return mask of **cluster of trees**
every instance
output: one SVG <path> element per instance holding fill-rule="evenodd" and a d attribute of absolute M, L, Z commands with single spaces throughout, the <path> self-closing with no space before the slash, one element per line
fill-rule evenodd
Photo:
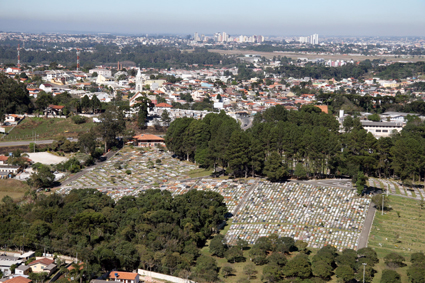
<path fill-rule="evenodd" d="M 32 111 L 33 107 L 30 99 L 28 90 L 26 88 L 25 84 L 16 82 L 16 81 L 7 77 L 3 74 L 0 74 L 0 121 L 4 121 L 4 115 L 12 113 L 28 113 Z"/>
<path fill-rule="evenodd" d="M 260 279 L 264 282 L 281 282 L 286 279 L 290 282 L 315 282 L 319 283 L 329 281 L 334 274 L 342 282 L 362 281 L 364 272 L 365 282 L 371 282 L 376 272 L 373 267 L 379 262 L 376 252 L 370 248 L 363 248 L 357 251 L 348 248 L 339 254 L 335 247 L 329 246 L 322 247 L 314 256 L 309 256 L 310 252 L 307 248 L 307 243 L 300 240 L 296 241 L 290 237 L 278 237 L 276 233 L 266 237 L 260 237 L 253 246 L 249 247 L 246 241 L 238 239 L 235 246 L 227 246 L 221 234 L 216 236 L 210 241 L 209 250 L 212 255 L 222 258 L 226 258 L 229 264 L 222 267 L 220 271 L 225 278 L 235 273 L 232 263 L 250 261 L 242 271 L 248 276 L 243 283 L 256 273 L 255 266 L 264 266 Z M 404 260 L 399 254 L 390 254 L 383 259 L 388 267 L 393 269 L 403 265 L 399 259 Z M 218 275 L 218 268 L 213 268 L 208 274 L 202 275 L 199 281 L 217 281 Z M 400 279 L 400 274 L 386 270 L 384 283 L 401 282 L 393 279 Z M 249 258 L 244 257 L 243 250 L 248 250 Z M 209 265 L 214 266 L 213 260 Z M 294 257 L 293 252 L 298 252 Z"/>
<path fill-rule="evenodd" d="M 338 142 L 338 123 L 333 116 L 325 114 L 315 107 L 304 107 L 299 111 L 288 111 L 282 106 L 277 106 L 257 115 L 254 121 L 254 126 L 245 132 L 241 130 L 238 122 L 224 113 L 206 115 L 202 121 L 188 118 L 177 119 L 171 123 L 165 138 L 167 148 L 175 153 L 179 158 L 195 161 L 200 165 L 206 167 L 217 167 L 226 168 L 227 172 L 237 177 L 251 175 L 265 175 L 272 180 L 278 180 L 288 176 L 289 171 L 294 169 L 298 162 L 305 163 L 306 170 L 315 174 L 323 174 L 330 165 L 329 161 L 341 148 Z"/>
<path fill-rule="evenodd" d="M 418 119 L 411 119 L 400 134 L 393 133 L 391 137 L 377 139 L 363 128 L 358 118 L 347 117 L 343 124 L 343 133 L 339 133 L 339 124 L 333 116 L 322 112 L 316 106 L 304 106 L 298 111 L 288 111 L 282 106 L 276 106 L 256 115 L 252 127 L 246 131 L 242 131 L 237 121 L 228 116 L 223 111 L 219 114 L 209 114 L 202 120 L 187 118 L 177 119 L 171 123 L 165 138 L 168 149 L 180 158 L 193 161 L 201 166 L 215 168 L 220 167 L 225 169 L 227 173 L 237 177 L 264 175 L 271 180 L 279 180 L 290 175 L 300 178 L 342 175 L 354 177 L 354 183 L 359 179 L 364 183 L 368 176 L 388 177 L 397 176 L 407 184 L 412 181 L 418 181 L 425 176 L 425 124 Z"/>
<path fill-rule="evenodd" d="M 126 46 L 120 50 L 117 45 L 109 45 L 99 44 L 94 47 L 94 52 L 82 52 L 80 56 L 82 62 L 90 62 L 95 65 L 128 61 L 134 62 L 138 65 L 146 67 L 164 68 L 175 67 L 184 67 L 188 65 L 197 64 L 201 66 L 206 65 L 218 65 L 221 63 L 225 65 L 234 64 L 235 60 L 219 54 L 211 52 L 204 48 L 197 48 L 192 52 L 182 51 L 176 47 L 158 46 L 148 45 Z M 27 64 L 36 64 L 50 62 L 56 62 L 65 65 L 71 66 L 75 65 L 75 51 L 63 52 L 54 52 L 26 51 L 20 53 L 21 61 Z M 16 47 L 8 46 L 0 46 L 0 60 L 4 62 L 11 62 L 16 59 L 17 55 Z"/>
<path fill-rule="evenodd" d="M 222 196 L 214 192 L 192 191 L 173 198 L 169 191 L 148 190 L 135 197 L 126 196 L 115 203 L 110 197 L 92 189 L 72 190 L 67 196 L 55 194 L 47 195 L 39 195 L 35 201 L 18 206 L 10 197 L 5 197 L 0 204 L 0 243 L 3 247 L 31 249 L 40 253 L 45 249 L 51 253 L 57 253 L 74 256 L 78 252 L 78 258 L 85 263 L 84 268 L 87 272 L 87 280 L 100 274 L 114 269 L 131 271 L 137 268 L 142 268 L 163 273 L 177 275 L 183 270 L 190 271 L 200 253 L 200 247 L 204 246 L 206 240 L 223 220 L 227 209 Z"/>
<path fill-rule="evenodd" d="M 301 67 L 293 65 L 285 65 L 274 69 L 270 68 L 267 69 L 268 72 L 279 74 L 285 77 L 293 77 L 297 78 L 310 77 L 316 79 L 329 79 L 333 78 L 337 79 L 350 78 L 361 79 L 374 71 L 374 76 L 384 79 L 403 79 L 409 77 L 413 77 L 417 76 L 425 71 L 425 62 L 409 63 L 405 64 L 397 63 L 386 66 L 379 66 L 379 60 L 363 60 L 358 65 L 354 64 L 349 64 L 339 67 L 334 67 L 330 68 L 323 65 L 308 64 L 304 67 Z"/>

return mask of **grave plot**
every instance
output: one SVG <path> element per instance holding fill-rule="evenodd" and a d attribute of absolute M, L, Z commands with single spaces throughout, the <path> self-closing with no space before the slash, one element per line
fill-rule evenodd
<path fill-rule="evenodd" d="M 115 199 L 131 193 L 136 193 L 141 190 L 146 186 L 159 188 L 160 185 L 176 179 L 185 179 L 189 177 L 185 174 L 198 167 L 172 158 L 171 154 L 159 151 L 150 151 L 143 153 L 136 151 L 128 151 L 126 152 L 121 152 L 93 170 L 88 172 L 80 178 L 72 182 L 60 190 L 61 193 L 68 193 L 71 189 L 86 188 L 95 188 L 109 195 Z M 160 159 L 160 163 L 156 162 Z"/>
<path fill-rule="evenodd" d="M 187 182 L 184 184 L 175 183 L 161 187 L 161 189 L 166 189 L 170 191 L 175 195 L 182 194 L 186 193 L 189 189 L 193 189 L 205 191 L 211 191 L 216 192 L 222 195 L 227 206 L 229 212 L 233 213 L 235 208 L 239 204 L 243 197 L 248 191 L 250 187 L 254 184 L 254 180 L 245 181 L 223 180 L 203 179 L 196 182 Z"/>
<path fill-rule="evenodd" d="M 393 195 L 408 196 L 406 197 L 414 198 L 418 200 L 423 200 L 425 197 L 425 192 L 423 188 L 410 187 L 404 186 L 400 183 L 402 182 L 386 179 L 382 179 L 370 178 L 369 180 L 369 184 L 374 183 L 374 187 L 380 188 L 384 190 L 385 194 L 387 189 L 389 189 L 389 193 Z"/>
<path fill-rule="evenodd" d="M 234 218 L 226 238 L 229 244 L 234 244 L 238 237 L 242 238 L 253 244 L 259 237 L 276 233 L 280 236 L 289 236 L 306 241 L 312 247 L 320 248 L 326 245 L 333 245 L 340 250 L 347 248 L 356 249 L 359 236 L 363 227 L 365 217 L 370 203 L 369 199 L 357 197 L 354 191 L 346 189 L 323 187 L 316 187 L 311 185 L 298 183 L 287 183 L 281 184 L 265 182 L 259 184 L 249 196 L 244 206 Z"/>

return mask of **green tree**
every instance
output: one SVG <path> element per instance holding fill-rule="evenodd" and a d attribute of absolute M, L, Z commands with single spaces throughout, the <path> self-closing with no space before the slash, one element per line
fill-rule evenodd
<path fill-rule="evenodd" d="M 161 116 L 161 120 L 168 125 L 170 123 L 171 119 L 167 110 L 164 110 Z"/>
<path fill-rule="evenodd" d="M 368 116 L 368 120 L 376 122 L 380 122 L 381 120 L 380 116 L 377 114 L 373 114 Z"/>
<path fill-rule="evenodd" d="M 246 179 L 247 178 L 248 172 L 249 161 L 248 157 L 249 143 L 249 139 L 245 132 L 239 131 L 234 131 L 231 136 L 227 150 L 228 168 L 231 173 L 236 177 L 241 176 L 243 173 Z"/>
<path fill-rule="evenodd" d="M 197 260 L 196 267 L 195 265 L 194 272 L 194 276 L 198 282 L 214 282 L 218 281 L 218 269 L 216 261 L 212 257 L 204 256 L 206 255 L 201 255 Z"/>
<path fill-rule="evenodd" d="M 48 166 L 42 165 L 37 171 L 37 173 L 33 173 L 28 181 L 28 182 L 32 187 L 37 188 L 48 187 L 52 187 L 55 177 Z"/>
<path fill-rule="evenodd" d="M 302 163 L 300 162 L 298 163 L 297 164 L 295 168 L 294 175 L 299 179 L 305 179 L 307 177 L 307 173 Z"/>
<path fill-rule="evenodd" d="M 354 272 L 352 268 L 348 266 L 344 265 L 337 267 L 337 269 L 335 271 L 336 276 L 345 282 L 348 282 L 354 279 Z"/>
<path fill-rule="evenodd" d="M 284 166 L 282 162 L 282 158 L 281 157 L 277 152 L 273 151 L 267 158 L 264 168 L 264 173 L 270 181 L 277 181 L 285 177 L 286 174 Z"/>
<path fill-rule="evenodd" d="M 226 258 L 228 262 L 232 262 L 233 263 L 241 261 L 244 259 L 243 254 L 243 252 L 236 246 L 231 246 L 225 253 L 225 258 Z"/>
<path fill-rule="evenodd" d="M 134 108 L 138 109 L 138 124 L 139 128 L 144 128 L 148 115 L 148 110 L 152 108 L 153 106 L 153 104 L 150 99 L 145 96 L 139 96 L 136 100 L 137 103 L 133 106 Z"/>
<path fill-rule="evenodd" d="M 219 257 L 223 257 L 226 251 L 227 247 L 225 243 L 224 236 L 221 234 L 217 234 L 211 241 L 209 247 L 209 249 L 212 255 L 215 255 Z"/>
<path fill-rule="evenodd" d="M 317 261 L 319 262 L 313 262 L 312 266 L 312 270 L 313 274 L 314 275 L 323 279 L 326 279 L 331 277 L 333 269 L 331 265 L 327 263 L 322 261 Z"/>
<path fill-rule="evenodd" d="M 261 280 L 270 283 L 276 282 L 280 280 L 280 267 L 276 265 L 270 264 L 272 265 L 268 265 L 264 266 L 262 274 Z"/>
<path fill-rule="evenodd" d="M 285 277 L 291 277 L 308 278 L 311 274 L 311 266 L 307 255 L 303 254 L 298 254 L 298 255 L 288 262 L 288 263 L 282 270 Z"/>
<path fill-rule="evenodd" d="M 249 263 L 245 265 L 243 269 L 244 274 L 248 276 L 248 280 L 250 280 L 252 276 L 256 274 L 257 273 L 255 265 L 253 263 Z"/>
<path fill-rule="evenodd" d="M 365 184 L 366 186 L 366 181 L 368 180 L 368 176 L 367 178 L 362 171 L 359 171 L 357 177 L 356 186 L 357 188 L 357 192 L 359 195 L 362 194 L 362 193 L 364 189 Z"/>
<path fill-rule="evenodd" d="M 91 105 L 91 102 L 88 96 L 86 94 L 82 99 L 80 104 L 82 109 L 82 111 L 87 112 L 91 107 L 92 109 Z"/>
<path fill-rule="evenodd" d="M 387 266 L 391 268 L 396 268 L 400 267 L 404 265 L 405 258 L 399 254 L 394 252 L 388 254 L 384 257 L 384 261 Z"/>
<path fill-rule="evenodd" d="M 221 272 L 224 278 L 226 278 L 230 275 L 235 273 L 235 269 L 230 265 L 226 265 L 221 268 Z"/>
<path fill-rule="evenodd" d="M 109 106 L 104 113 L 100 115 L 101 124 L 100 122 L 96 127 L 96 131 L 102 138 L 105 144 L 105 152 L 110 146 L 116 142 L 116 137 L 124 132 L 125 127 L 124 114 L 120 111 L 118 107 L 113 106 Z"/>
<path fill-rule="evenodd" d="M 380 282 L 383 283 L 401 283 L 401 279 L 400 275 L 397 272 L 393 270 L 385 269 L 384 271 L 383 269 L 381 280 Z"/>

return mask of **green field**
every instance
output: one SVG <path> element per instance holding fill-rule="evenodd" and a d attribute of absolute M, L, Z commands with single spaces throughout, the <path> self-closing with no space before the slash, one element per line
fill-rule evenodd
<path fill-rule="evenodd" d="M 10 179 L 0 179 L 0 201 L 4 197 L 8 195 L 9 196 L 16 200 L 24 196 L 25 192 L 28 191 L 29 187 L 26 183 L 21 181 Z"/>
<path fill-rule="evenodd" d="M 422 236 L 425 232 L 425 207 L 421 211 L 419 201 L 402 197 L 390 196 L 390 210 L 385 212 L 383 216 L 377 210 L 369 239 L 368 246 L 374 248 L 380 258 L 380 262 L 377 268 L 378 272 L 375 276 L 374 282 L 380 282 L 381 273 L 385 266 L 382 259 L 386 255 L 391 252 L 396 252 L 405 257 L 407 266 L 410 261 L 410 255 L 415 252 L 425 252 L 425 237 Z M 408 282 L 406 273 L 408 266 L 402 268 L 398 268 L 397 272 L 401 274 L 402 278 L 402 282 Z M 397 213 L 399 211 L 399 217 Z"/>
<path fill-rule="evenodd" d="M 27 118 L 23 121 L 10 132 L 2 141 L 30 140 L 33 140 L 34 131 L 38 134 L 37 140 L 49 139 L 53 139 L 58 137 L 62 135 L 69 137 L 75 137 L 81 132 L 85 132 L 95 125 L 92 121 L 92 119 L 88 119 L 88 122 L 78 125 L 73 122 L 71 118 L 64 119 L 58 118 L 47 118 L 36 117 L 32 118 Z"/>

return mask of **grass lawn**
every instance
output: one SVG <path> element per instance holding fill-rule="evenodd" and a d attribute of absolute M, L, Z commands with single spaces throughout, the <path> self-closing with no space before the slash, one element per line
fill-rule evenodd
<path fill-rule="evenodd" d="M 16 200 L 24 196 L 25 192 L 29 189 L 29 186 L 25 183 L 24 182 L 12 179 L 0 179 L 0 200 L 4 197 L 8 195 L 9 196 Z"/>
<path fill-rule="evenodd" d="M 198 168 L 188 172 L 187 175 L 191 178 L 203 177 L 207 177 L 211 175 L 213 172 L 213 170 L 206 169 L 202 168 Z"/>
<path fill-rule="evenodd" d="M 425 237 L 421 236 L 425 233 L 425 209 L 421 211 L 418 200 L 394 196 L 390 196 L 390 204 L 391 210 L 384 213 L 384 215 L 377 211 L 375 217 L 369 239 L 368 246 L 374 248 L 377 253 L 379 258 L 381 259 L 391 252 L 396 252 L 404 256 L 408 265 L 410 261 L 410 255 L 415 252 L 425 252 Z M 375 276 L 374 282 L 380 282 L 382 270 L 386 268 L 382 260 L 375 268 L 379 271 Z M 402 282 L 408 282 L 406 273 L 408 266 L 402 268 L 398 268 L 397 272 L 401 274 L 402 278 Z M 399 211 L 400 218 L 397 213 Z"/>
<path fill-rule="evenodd" d="M 87 119 L 89 120 L 85 123 L 77 125 L 73 122 L 71 118 L 64 119 L 56 118 L 52 118 L 50 119 L 38 117 L 32 118 L 27 118 L 21 123 L 12 130 L 2 141 L 28 140 L 32 140 L 32 136 L 34 131 L 36 131 L 38 140 L 49 139 L 53 139 L 63 135 L 69 137 L 76 137 L 80 132 L 84 132 L 88 131 L 96 124 L 92 122 L 92 119 Z"/>

